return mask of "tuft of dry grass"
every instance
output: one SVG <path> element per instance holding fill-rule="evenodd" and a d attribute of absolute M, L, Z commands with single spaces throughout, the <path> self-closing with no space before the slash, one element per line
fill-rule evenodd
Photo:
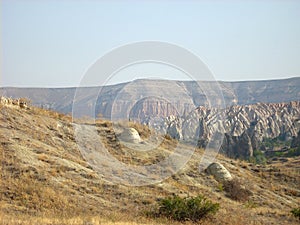
<path fill-rule="evenodd" d="M 249 198 L 252 194 L 252 192 L 241 185 L 241 183 L 239 180 L 235 178 L 235 179 L 228 181 L 224 182 L 223 187 L 226 193 L 227 194 L 225 195 L 234 200 L 244 202 L 249 200 Z"/>

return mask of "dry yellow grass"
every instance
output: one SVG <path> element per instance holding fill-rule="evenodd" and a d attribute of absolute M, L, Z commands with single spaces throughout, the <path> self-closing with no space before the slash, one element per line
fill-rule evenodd
<path fill-rule="evenodd" d="M 265 166 L 258 166 L 245 162 L 233 160 L 219 155 L 218 160 L 253 193 L 248 202 L 237 202 L 226 197 L 224 191 L 220 191 L 219 185 L 212 177 L 198 171 L 198 164 L 203 153 L 202 149 L 197 149 L 188 164 L 175 175 L 160 183 L 141 187 L 135 187 L 113 184 L 105 180 L 85 161 L 77 147 L 74 136 L 74 130 L 69 117 L 44 110 L 35 108 L 31 110 L 13 109 L 0 106 L 0 134 L 1 186 L 0 190 L 1 198 L 1 212 L 0 217 L 2 224 L 88 224 L 181 224 L 157 218 L 150 219 L 143 216 L 143 211 L 153 207 L 159 198 L 175 194 L 196 196 L 194 195 L 203 194 L 215 202 L 219 202 L 221 208 L 214 218 L 203 222 L 203 224 L 290 224 L 298 224 L 297 220 L 290 215 L 290 210 L 298 205 L 300 201 L 300 157 L 291 159 L 283 163 L 276 162 Z M 98 121 L 97 128 L 98 132 L 104 135 L 104 142 L 109 147 L 110 151 L 126 163 L 148 163 L 168 155 L 177 144 L 175 140 L 167 139 L 154 151 L 148 154 L 142 154 L 128 151 L 124 146 L 117 144 L 117 140 L 113 135 L 110 121 Z M 136 126 L 140 133 L 149 131 L 143 125 Z M 181 148 L 190 148 L 182 144 Z"/>
<path fill-rule="evenodd" d="M 69 219 L 61 218 L 53 219 L 55 218 L 51 218 L 39 217 L 41 218 L 32 217 L 24 216 L 26 217 L 14 218 L 6 218 L 4 217 L 0 218 L 1 224 L 6 225 L 41 225 L 41 224 L 45 225 L 49 224 L 54 225 L 151 225 L 160 225 L 163 223 L 155 222 L 132 222 L 125 222 L 127 221 L 118 222 L 106 221 L 109 219 L 105 219 L 97 217 L 96 217 L 85 219 L 78 217 L 74 217 Z"/>

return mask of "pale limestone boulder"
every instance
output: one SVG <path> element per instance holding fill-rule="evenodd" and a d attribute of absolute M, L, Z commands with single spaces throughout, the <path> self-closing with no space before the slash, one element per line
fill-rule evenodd
<path fill-rule="evenodd" d="M 216 162 L 211 164 L 206 169 L 209 174 L 214 176 L 214 177 L 218 182 L 222 182 L 231 181 L 233 178 L 230 173 L 222 164 Z"/>
<path fill-rule="evenodd" d="M 139 134 L 137 130 L 133 128 L 126 128 L 120 135 L 120 140 L 123 141 L 131 143 L 140 143 L 141 141 L 140 135 Z"/>

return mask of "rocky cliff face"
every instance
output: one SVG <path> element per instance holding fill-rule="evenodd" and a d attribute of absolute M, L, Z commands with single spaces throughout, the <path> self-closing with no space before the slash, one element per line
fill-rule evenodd
<path fill-rule="evenodd" d="M 200 106 L 211 107 L 220 106 L 225 107 L 239 105 L 254 104 L 258 102 L 270 103 L 294 101 L 300 99 L 300 78 L 282 80 L 242 82 L 211 82 L 207 81 L 203 82 L 159 80 L 136 80 L 129 83 L 113 86 L 109 86 L 102 88 L 100 94 L 95 98 L 96 102 L 96 115 L 101 114 L 104 118 L 111 119 L 112 117 L 116 119 L 133 119 L 142 122 L 152 122 L 168 116 L 181 116 L 185 117 L 196 108 Z M 87 88 L 83 95 L 89 97 L 82 97 L 82 103 L 86 109 L 91 106 L 86 104 L 91 102 L 92 92 Z"/>
<path fill-rule="evenodd" d="M 300 129 L 300 102 L 292 102 L 288 103 L 280 103 L 266 104 L 260 103 L 252 105 L 238 106 L 234 106 L 219 110 L 213 108 L 199 107 L 186 117 L 166 119 L 167 122 L 160 124 L 166 127 L 166 132 L 174 138 L 190 141 L 197 141 L 201 147 L 205 147 L 214 134 L 218 133 L 225 134 L 221 147 L 221 151 L 231 157 L 247 158 L 253 155 L 253 150 L 258 148 L 259 143 L 266 138 L 278 138 L 289 140 L 294 139 L 296 144 L 296 139 L 292 137 L 297 137 Z"/>
<path fill-rule="evenodd" d="M 141 80 L 136 80 L 132 82 L 102 87 L 88 87 L 84 89 L 75 101 L 82 106 L 82 112 L 78 112 L 78 116 L 85 116 L 85 109 L 91 109 L 95 107 L 96 115 L 101 114 L 105 118 L 110 119 L 112 114 L 121 119 L 125 119 L 129 112 L 127 109 L 132 112 L 131 116 L 136 117 L 140 116 L 145 117 L 162 117 L 174 115 L 174 109 L 171 108 L 176 108 L 176 113 L 182 115 L 187 115 L 198 106 L 207 106 L 217 104 L 219 100 L 215 90 L 221 90 L 224 100 L 225 106 L 238 105 L 254 104 L 258 102 L 270 103 L 274 103 L 296 101 L 300 100 L 300 77 L 290 79 L 257 81 L 231 82 L 211 82 L 207 81 L 201 82 L 200 87 L 195 81 Z M 0 88 L 0 95 L 16 98 L 25 97 L 31 99 L 33 104 L 42 107 L 65 113 L 72 112 L 73 102 L 77 88 L 8 88 Z M 206 95 L 210 96 L 211 102 L 207 101 Z M 172 104 L 170 109 L 166 104 Z M 151 101 L 144 99 L 150 97 Z M 206 89 L 204 94 L 202 88 Z M 155 112 L 153 116 L 151 109 Z"/>

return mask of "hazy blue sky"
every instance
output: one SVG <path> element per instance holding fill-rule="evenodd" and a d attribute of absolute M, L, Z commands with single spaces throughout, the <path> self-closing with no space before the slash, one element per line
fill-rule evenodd
<path fill-rule="evenodd" d="M 94 61 L 113 48 L 132 42 L 147 40 L 155 40 L 169 42 L 179 45 L 197 54 L 210 68 L 218 80 L 249 80 L 281 78 L 300 76 L 300 1 L 162 1 L 113 1 L 63 1 L 45 0 L 37 1 L 18 0 L 1 0 L 1 86 L 44 86 L 48 87 L 77 86 L 85 72 Z M 132 79 L 129 75 L 124 74 L 119 76 L 115 82 L 120 82 Z"/>

